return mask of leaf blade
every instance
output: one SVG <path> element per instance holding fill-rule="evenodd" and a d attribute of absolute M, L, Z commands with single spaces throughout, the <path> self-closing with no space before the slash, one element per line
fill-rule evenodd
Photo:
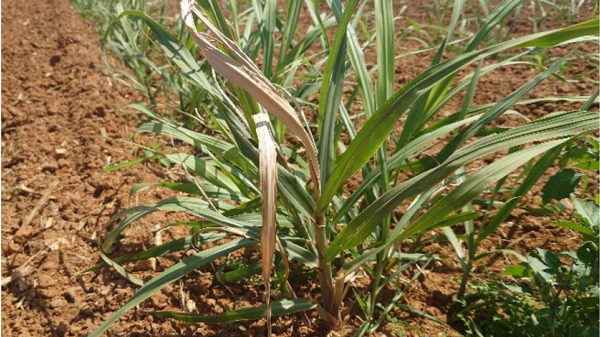
<path fill-rule="evenodd" d="M 267 309 L 265 305 L 257 307 L 245 307 L 215 315 L 201 315 L 193 313 L 182 313 L 165 311 L 161 312 L 153 312 L 147 313 L 160 318 L 171 318 L 190 323 L 228 323 L 246 320 L 256 320 L 266 316 Z M 315 309 L 317 304 L 313 304 L 309 299 L 299 299 L 274 301 L 271 308 L 274 316 L 277 316 Z"/>
<path fill-rule="evenodd" d="M 128 311 L 156 292 L 184 276 L 199 267 L 217 258 L 233 251 L 256 243 L 250 239 L 240 239 L 231 241 L 225 244 L 199 252 L 187 258 L 168 269 L 149 281 L 143 286 L 118 310 L 111 316 L 99 327 L 90 334 L 89 337 L 99 337 L 115 322 Z"/>
<path fill-rule="evenodd" d="M 427 90 L 440 81 L 456 72 L 472 62 L 479 60 L 487 56 L 509 48 L 522 47 L 526 44 L 537 41 L 541 43 L 549 39 L 556 44 L 581 36 L 595 34 L 598 28 L 599 20 L 595 19 L 577 25 L 577 30 L 571 27 L 530 35 L 464 54 L 428 69 L 410 81 L 385 102 L 366 123 L 351 143 L 347 150 L 336 162 L 331 177 L 326 183 L 316 207 L 317 212 L 323 211 L 343 183 L 368 162 L 387 138 L 397 121 L 411 104 Z"/>

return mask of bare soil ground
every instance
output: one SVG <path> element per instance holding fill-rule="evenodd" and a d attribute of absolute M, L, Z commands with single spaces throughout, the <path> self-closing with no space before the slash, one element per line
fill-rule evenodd
<path fill-rule="evenodd" d="M 124 161 L 132 158 L 134 149 L 119 139 L 128 140 L 139 123 L 138 115 L 122 107 L 136 99 L 135 94 L 122 86 L 112 85 L 108 77 L 102 74 L 101 55 L 94 28 L 85 23 L 66 0 L 49 0 L 37 2 L 35 7 L 26 1 L 4 0 L 2 4 L 2 187 L 2 308 L 1 333 L 6 336 L 85 336 L 98 326 L 134 293 L 135 288 L 110 270 L 78 276 L 78 272 L 98 262 L 98 240 L 105 233 L 104 224 L 110 216 L 127 206 L 129 188 L 135 183 L 167 180 L 170 173 L 155 165 L 142 165 L 107 173 L 101 168 L 111 161 Z M 538 247 L 554 250 L 574 249 L 581 239 L 573 232 L 550 225 L 551 218 L 530 215 L 516 210 L 513 215 L 489 241 L 485 249 L 512 248 L 523 254 Z M 434 244 L 426 250 L 451 257 L 435 265 L 408 288 L 404 302 L 443 321 L 458 287 L 460 268 L 448 244 Z M 133 310 L 110 329 L 109 336 L 260 336 L 264 334 L 264 321 L 224 325 L 188 325 L 168 320 L 156 320 Z M 220 313 L 228 306 L 249 305 L 261 301 L 261 286 L 234 286 L 227 289 L 212 279 L 211 268 L 207 268 L 182 283 L 202 313 Z M 476 105 L 497 101 L 534 76 L 535 69 L 517 66 L 498 70 L 483 79 L 475 99 Z M 448 328 L 402 311 L 395 311 L 394 315 L 405 324 L 389 324 L 375 336 L 398 335 L 398 329 L 406 330 L 406 335 L 454 335 Z M 594 89 L 594 84 L 581 82 L 572 86 L 550 78 L 531 95 L 589 95 Z M 296 317 L 276 318 L 276 336 L 325 336 L 321 326 L 305 327 Z M 179 309 L 180 289 L 179 284 L 166 289 L 145 302 L 140 309 L 147 310 Z M 431 54 L 403 58 L 398 63 L 397 84 L 402 85 L 429 65 Z M 540 117 L 552 111 L 575 109 L 579 104 L 545 103 L 516 108 L 529 117 Z M 133 251 L 152 244 L 152 238 L 141 224 L 127 232 L 127 249 Z M 143 264 L 134 266 L 135 276 L 146 279 L 172 264 L 171 260 L 159 259 L 157 268 Z M 142 194 L 137 202 L 150 202 L 164 197 L 163 191 Z M 491 261 L 489 269 L 495 271 L 504 269 L 511 261 L 500 258 Z M 426 18 L 420 6 L 415 5 L 406 15 L 417 21 Z M 398 55 L 419 48 L 413 40 L 398 45 Z M 532 31 L 526 17 L 517 26 L 518 36 Z M 589 72 L 587 63 L 575 64 L 569 69 L 573 74 Z M 531 205 L 538 203 L 541 198 L 539 188 L 525 199 Z M 347 329 L 338 335 L 350 334 L 360 321 L 351 318 Z M 148 224 L 167 223 L 168 216 L 156 216 Z M 237 258 L 253 258 L 256 254 L 249 249 Z M 563 25 L 551 20 L 547 28 L 556 28 Z M 316 293 L 313 288 L 305 287 L 299 293 Z M 460 106 L 460 100 L 456 100 L 446 113 Z M 593 181 L 587 191 L 597 191 L 597 184 Z M 372 54 L 367 56 L 371 64 L 377 62 Z M 582 11 L 586 20 L 591 11 Z M 511 123 L 508 118 L 498 123 Z"/>

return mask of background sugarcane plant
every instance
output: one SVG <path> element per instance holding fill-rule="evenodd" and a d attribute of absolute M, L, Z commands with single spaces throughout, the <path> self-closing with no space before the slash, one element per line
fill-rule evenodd
<path fill-rule="evenodd" d="M 242 269 L 236 279 L 262 272 L 265 286 L 265 306 L 238 308 L 212 317 L 193 313 L 157 312 L 151 314 L 193 322 L 228 322 L 267 317 L 269 330 L 271 316 L 315 309 L 327 327 L 334 330 L 344 325 L 344 298 L 353 292 L 364 306 L 365 320 L 357 334 L 376 330 L 393 306 L 383 305 L 379 295 L 404 269 L 432 257 L 404 249 L 407 242 L 434 229 L 443 228 L 464 263 L 466 280 L 474 258 L 470 251 L 503 221 L 500 217 L 475 235 L 473 221 L 483 215 L 469 207 L 472 201 L 491 185 L 542 154 L 526 186 L 537 180 L 567 141 L 597 129 L 598 114 L 584 111 L 558 112 L 513 128 L 489 128 L 490 124 L 514 105 L 527 102 L 524 96 L 557 70 L 573 54 L 567 54 L 503 100 L 480 106 L 470 106 L 480 78 L 499 66 L 513 64 L 532 49 L 597 40 L 598 19 L 487 46 L 488 34 L 524 1 L 504 0 L 486 16 L 478 33 L 454 47 L 461 50 L 450 60 L 443 59 L 463 10 L 464 1 L 454 0 L 449 26 L 430 68 L 395 91 L 394 6 L 392 1 L 376 0 L 374 8 L 377 67 L 368 70 L 363 53 L 371 41 L 361 44 L 354 30 L 364 6 L 355 1 L 330 0 L 331 15 L 322 14 L 317 2 L 304 1 L 313 24 L 303 37 L 296 32 L 302 1 L 288 1 L 288 19 L 282 22 L 274 0 L 256 1 L 240 16 L 234 1 L 231 25 L 215 0 L 181 1 L 181 22 L 186 29 L 175 34 L 142 11 L 120 10 L 111 27 L 120 32 L 124 25 L 141 26 L 166 63 L 151 68 L 188 102 L 178 106 L 186 115 L 185 124 L 157 112 L 155 99 L 147 106 L 138 103 L 130 105 L 153 120 L 139 127 L 138 132 L 162 134 L 170 139 L 174 149 L 155 154 L 186 169 L 185 181 L 135 185 L 131 193 L 155 185 L 199 196 L 171 198 L 127 209 L 110 218 L 111 229 L 101 247 L 104 262 L 87 271 L 112 266 L 140 288 L 133 297 L 91 335 L 100 336 L 114 321 L 148 297 L 196 269 L 238 249 L 259 245 L 262 266 Z M 135 254 L 111 259 L 107 255 L 118 243 L 119 235 L 135 222 L 157 211 L 185 212 L 201 219 L 189 223 L 190 235 Z M 129 274 L 120 264 L 201 247 L 208 242 L 213 247 L 199 250 L 145 283 Z M 315 271 L 321 294 L 316 299 L 298 298 L 288 277 L 290 269 L 308 275 Z M 442 107 L 461 91 L 466 91 L 462 109 L 451 115 L 439 116 Z M 510 149 L 508 154 L 473 173 L 467 165 L 479 159 Z M 455 235 L 447 228 L 464 222 L 469 256 L 465 257 Z M 358 130 L 348 108 L 359 99 L 367 122 Z M 352 290 L 351 279 L 360 273 L 371 279 L 367 295 Z M 303 110 L 310 94 L 320 93 L 315 119 L 309 121 Z M 512 49 L 526 50 L 513 57 L 486 65 L 484 58 Z M 274 273 L 284 299 L 271 301 L 271 278 Z M 342 89 L 351 73 L 359 84 L 347 98 Z M 594 97 L 547 97 L 534 100 L 596 101 Z M 345 184 L 359 174 L 363 178 L 357 190 L 346 190 Z M 185 153 L 176 148 L 175 140 L 194 146 L 196 153 Z M 435 144 L 444 145 L 434 156 L 421 156 Z M 475 71 L 459 79 L 459 71 L 477 63 Z M 329 41 L 325 31 L 337 24 L 335 36 Z M 198 123 L 211 130 L 206 134 L 192 130 Z M 403 115 L 407 114 L 399 134 L 393 132 Z M 400 215 L 393 211 L 408 203 L 406 210 Z M 273 258 L 282 262 L 273 274 Z M 298 83 L 298 70 L 309 73 Z M 342 131 L 348 135 L 349 144 L 341 142 Z M 307 50 L 321 47 L 322 51 L 308 55 Z M 260 55 L 262 68 L 251 60 Z M 282 33 L 279 42 L 275 38 L 275 29 Z M 371 80 L 371 72 L 378 74 L 374 84 Z M 287 134 L 300 141 L 296 146 Z M 242 32 L 240 17 L 246 20 Z"/>

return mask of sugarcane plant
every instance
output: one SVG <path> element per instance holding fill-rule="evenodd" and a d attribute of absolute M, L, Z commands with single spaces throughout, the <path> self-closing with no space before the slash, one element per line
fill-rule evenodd
<path fill-rule="evenodd" d="M 355 0 L 329 2 L 333 16 L 320 15 L 314 2 L 305 1 L 314 22 L 309 38 L 295 36 L 301 1 L 288 1 L 289 19 L 282 23 L 276 13 L 274 0 L 256 1 L 249 15 L 260 23 L 259 35 L 251 35 L 248 21 L 242 35 L 236 15 L 232 26 L 214 0 L 181 1 L 181 18 L 195 44 L 180 40 L 144 12 L 124 10 L 114 22 L 127 18 L 145 24 L 171 67 L 178 69 L 177 86 L 203 93 L 203 98 L 187 116 L 211 129 L 209 134 L 198 132 L 137 102 L 130 106 L 153 119 L 139 127 L 138 132 L 159 134 L 170 139 L 174 149 L 156 155 L 185 168 L 185 181 L 140 184 L 132 187 L 132 194 L 154 185 L 189 194 L 129 208 L 109 219 L 110 230 L 101 247 L 103 263 L 86 270 L 91 271 L 110 266 L 140 288 L 129 300 L 90 336 L 99 336 L 125 313 L 155 293 L 199 268 L 244 247 L 259 246 L 261 266 L 240 268 L 234 279 L 262 273 L 265 289 L 264 305 L 238 308 L 214 316 L 187 312 L 152 312 L 154 316 L 193 322 L 222 323 L 266 317 L 269 335 L 272 316 L 315 310 L 329 330 L 344 326 L 344 304 L 355 276 L 368 277 L 371 283 L 363 301 L 365 316 L 358 333 L 376 330 L 393 307 L 379 297 L 407 267 L 432 257 L 403 249 L 405 243 L 427 232 L 480 218 L 481 214 L 465 207 L 485 189 L 540 154 L 554 153 L 567 141 L 598 128 L 598 114 L 585 111 L 557 112 L 512 128 L 490 128 L 489 124 L 516 104 L 527 103 L 523 97 L 562 65 L 573 54 L 568 54 L 499 102 L 472 107 L 471 102 L 480 77 L 535 48 L 547 48 L 560 44 L 597 41 L 598 19 L 487 46 L 487 34 L 524 1 L 505 0 L 497 6 L 459 53 L 445 62 L 443 57 L 461 13 L 465 1 L 455 0 L 448 31 L 428 69 L 395 91 L 394 17 L 393 1 L 375 0 L 377 68 L 367 69 L 363 48 L 355 33 L 356 15 L 365 9 Z M 192 234 L 131 255 L 109 258 L 123 232 L 132 224 L 157 211 L 185 212 L 200 219 L 186 223 Z M 193 253 L 145 283 L 128 273 L 121 264 L 194 249 Z M 291 269 L 296 273 L 316 276 L 321 296 L 299 298 L 288 276 Z M 463 89 L 467 91 L 462 110 L 441 118 L 440 109 Z M 320 89 L 316 120 L 308 120 L 302 106 L 309 93 Z M 479 159 L 512 148 L 508 154 L 475 172 L 466 166 Z M 293 90 L 296 71 L 310 62 L 311 83 Z M 485 57 L 514 49 L 525 51 L 510 59 L 483 66 Z M 365 123 L 358 131 L 349 109 L 359 96 Z M 351 72 L 359 83 L 349 97 L 343 93 L 343 86 Z M 278 55 L 273 55 L 274 29 L 283 31 Z M 306 57 L 306 44 L 316 48 L 319 41 L 325 51 Z M 194 146 L 196 153 L 185 153 L 176 147 L 175 141 Z M 458 73 L 473 63 L 479 63 L 474 72 L 460 79 Z M 257 44 L 263 49 L 262 70 L 249 55 L 258 55 Z M 272 283 L 281 288 L 281 300 L 271 301 Z M 324 32 L 336 22 L 338 31 L 330 42 Z M 444 145 L 434 156 L 421 156 L 435 144 Z M 356 189 L 348 190 L 345 183 L 357 177 L 362 181 Z M 550 98 L 532 100 L 590 100 L 586 98 Z M 371 81 L 371 71 L 377 71 L 376 84 Z M 343 131 L 348 135 L 348 143 L 340 141 Z M 406 114 L 403 124 L 397 123 Z"/>

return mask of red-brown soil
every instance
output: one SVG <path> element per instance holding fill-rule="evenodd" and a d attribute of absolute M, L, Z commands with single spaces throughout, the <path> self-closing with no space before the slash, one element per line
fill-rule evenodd
<path fill-rule="evenodd" d="M 67 0 L 46 0 L 32 4 L 24 1 L 6 0 L 2 4 L 2 174 L 2 334 L 6 336 L 85 336 L 98 326 L 133 294 L 136 289 L 117 274 L 109 270 L 78 276 L 78 272 L 98 262 L 98 241 L 105 232 L 104 224 L 109 216 L 129 206 L 128 190 L 134 183 L 160 181 L 180 176 L 176 170 L 165 171 L 160 165 L 148 164 L 106 173 L 101 168 L 109 162 L 121 162 L 132 158 L 137 150 L 121 140 L 129 140 L 140 117 L 123 106 L 139 98 L 130 90 L 114 84 L 103 73 L 101 55 L 94 28 L 83 21 Z M 402 301 L 443 321 L 458 287 L 460 267 L 449 245 L 435 243 L 426 249 L 449 258 L 436 263 L 408 288 Z M 549 225 L 551 218 L 530 215 L 523 211 L 515 211 L 512 216 L 488 242 L 483 249 L 512 248 L 523 254 L 538 247 L 554 250 L 574 249 L 581 238 L 572 232 Z M 264 336 L 264 321 L 224 325 L 188 325 L 170 320 L 157 320 L 132 310 L 109 330 L 106 336 Z M 226 287 L 214 281 L 209 266 L 183 281 L 183 287 L 202 313 L 221 313 L 227 307 L 260 303 L 262 287 L 253 285 Z M 535 75 L 536 71 L 528 67 L 519 66 L 499 69 L 483 79 L 475 99 L 477 104 L 497 101 Z M 404 324 L 387 324 L 377 336 L 395 336 L 403 329 L 407 335 L 454 335 L 451 329 L 397 309 L 393 315 Z M 135 251 L 153 243 L 146 227 L 168 223 L 172 216 L 154 216 L 143 225 L 133 226 L 123 242 L 126 250 Z M 584 79 L 573 87 L 550 78 L 531 95 L 589 95 L 596 85 Z M 320 325 L 306 327 L 296 317 L 276 318 L 274 331 L 277 336 L 324 336 L 325 332 Z M 176 284 L 162 291 L 140 305 L 143 310 L 180 310 L 180 285 Z M 426 53 L 398 60 L 397 85 L 403 84 L 429 65 L 432 54 Z M 545 103 L 516 108 L 529 117 L 539 117 L 552 111 L 578 108 L 579 104 Z M 147 279 L 172 264 L 172 260 L 159 258 L 156 270 L 141 264 L 132 269 L 139 278 Z M 166 197 L 165 191 L 154 190 L 140 195 L 136 203 L 150 202 Z M 410 6 L 406 16 L 420 22 L 426 17 L 420 6 Z M 403 41 L 398 47 L 398 55 L 420 47 L 415 41 Z M 347 329 L 332 335 L 350 335 L 360 322 L 352 317 Z M 541 188 L 537 188 L 524 201 L 531 205 L 539 203 Z M 516 33 L 521 35 L 532 31 L 524 15 Z M 510 263 L 501 257 L 488 267 L 497 272 Z M 584 62 L 572 64 L 572 75 L 588 70 Z M 255 258 L 255 252 L 249 250 L 231 258 Z M 443 113 L 451 113 L 461 106 L 458 98 Z M 598 191 L 595 181 L 582 194 Z M 302 294 L 316 294 L 315 288 L 299 289 Z M 550 20 L 548 29 L 564 25 Z M 367 53 L 369 65 L 376 62 L 372 54 Z M 398 29 L 405 28 L 406 22 L 397 20 Z M 586 51 L 597 51 L 597 47 L 586 46 Z M 164 235 L 181 235 L 175 231 Z M 511 123 L 507 118 L 498 123 Z M 483 275 L 480 269 L 474 277 Z"/>

